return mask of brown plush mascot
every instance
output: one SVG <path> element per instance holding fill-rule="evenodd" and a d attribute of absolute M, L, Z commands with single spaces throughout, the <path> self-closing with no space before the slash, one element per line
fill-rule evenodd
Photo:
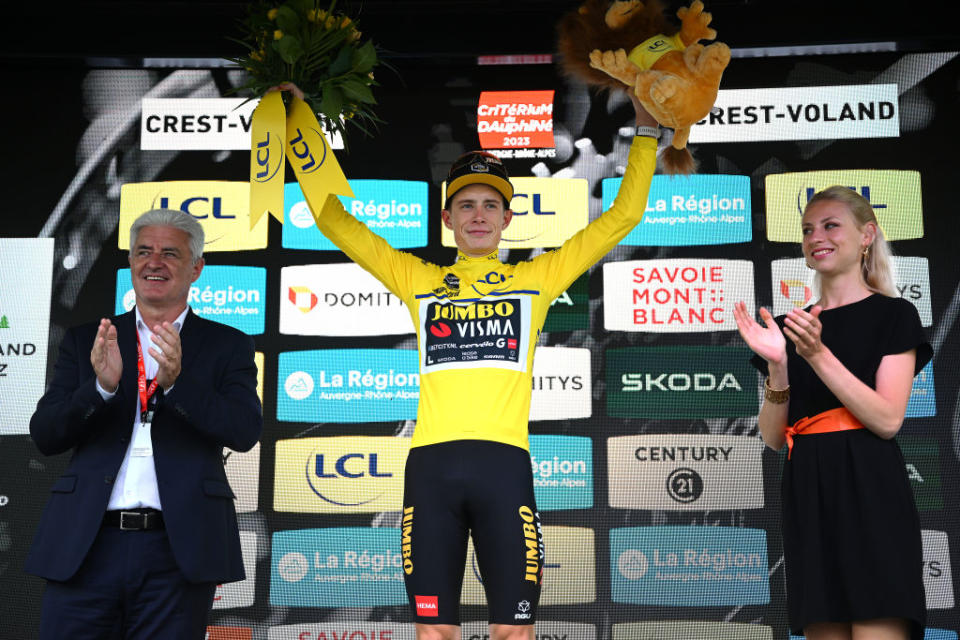
<path fill-rule="evenodd" d="M 578 9 L 565 15 L 558 25 L 560 55 L 565 72 L 591 85 L 609 89 L 632 88 L 646 110 L 662 125 L 674 129 L 672 146 L 665 149 L 661 157 L 664 172 L 687 174 L 695 172 L 696 164 L 686 145 L 692 125 L 706 117 L 715 102 L 721 77 L 730 59 L 730 48 L 719 42 L 704 46 L 698 43 L 700 39 L 713 40 L 717 32 L 708 26 L 713 18 L 700 0 L 678 10 L 677 15 L 681 22 L 679 29 L 664 17 L 664 8 L 660 0 L 587 0 Z"/>

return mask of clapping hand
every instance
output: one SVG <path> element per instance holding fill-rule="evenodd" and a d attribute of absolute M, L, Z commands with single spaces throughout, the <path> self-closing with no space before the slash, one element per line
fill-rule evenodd
<path fill-rule="evenodd" d="M 149 352 L 154 358 L 158 364 L 158 370 L 156 378 L 159 386 L 166 390 L 172 387 L 181 370 L 182 351 L 179 333 L 170 321 L 154 326 L 151 338 L 154 345 L 149 348 Z"/>
<path fill-rule="evenodd" d="M 818 317 L 823 310 L 820 305 L 815 305 L 809 312 L 799 309 L 793 309 L 786 315 L 784 331 L 795 345 L 798 354 L 808 360 L 821 352 L 824 348 L 821 338 L 822 325 Z"/>
<path fill-rule="evenodd" d="M 786 359 L 786 342 L 783 334 L 769 311 L 761 306 L 759 313 L 763 323 L 762 327 L 748 312 L 745 303 L 737 302 L 734 307 L 734 317 L 740 334 L 751 350 L 769 363 L 784 363 Z"/>
<path fill-rule="evenodd" d="M 122 360 L 117 340 L 117 332 L 116 328 L 109 319 L 101 319 L 90 355 L 90 360 L 100 386 L 104 390 L 110 393 L 116 392 L 122 373 Z"/>

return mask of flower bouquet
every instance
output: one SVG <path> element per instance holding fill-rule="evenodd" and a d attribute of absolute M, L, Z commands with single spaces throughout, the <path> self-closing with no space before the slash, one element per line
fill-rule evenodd
<path fill-rule="evenodd" d="M 272 88 L 284 83 L 292 83 L 303 91 L 303 99 L 328 131 L 344 135 L 347 121 L 368 135 L 370 126 L 382 122 L 371 109 L 376 102 L 371 88 L 375 86 L 374 69 L 379 63 L 376 48 L 371 40 L 364 41 L 355 23 L 347 15 L 335 11 L 336 1 L 310 0 L 289 0 L 281 3 L 260 1 L 249 5 L 247 18 L 242 23 L 244 35 L 238 42 L 250 50 L 246 55 L 228 59 L 245 69 L 250 77 L 238 90 L 249 89 L 257 96 L 263 96 Z"/>

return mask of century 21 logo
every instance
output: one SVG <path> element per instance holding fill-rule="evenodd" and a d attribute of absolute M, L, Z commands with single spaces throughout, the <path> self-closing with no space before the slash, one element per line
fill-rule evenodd
<path fill-rule="evenodd" d="M 165 196 L 159 199 L 159 208 L 168 209 L 178 209 L 188 214 L 197 219 L 204 219 L 210 217 L 217 219 L 233 219 L 237 216 L 224 213 L 222 209 L 222 197 L 216 197 L 211 198 L 203 197 L 190 197 L 186 198 L 177 206 L 170 207 L 169 198 Z M 202 213 L 192 210 L 197 203 L 209 203 L 208 212 Z"/>

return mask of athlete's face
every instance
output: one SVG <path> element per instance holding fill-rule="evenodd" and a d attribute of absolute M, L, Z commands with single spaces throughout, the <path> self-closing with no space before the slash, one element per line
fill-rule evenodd
<path fill-rule="evenodd" d="M 496 250 L 499 244 L 503 230 L 508 226 L 512 217 L 512 211 L 504 208 L 504 199 L 498 191 L 486 184 L 474 184 L 462 188 L 453 195 L 449 209 L 444 209 L 441 213 L 444 224 L 452 230 L 457 247 L 465 254 L 474 257 L 484 256 Z"/>

